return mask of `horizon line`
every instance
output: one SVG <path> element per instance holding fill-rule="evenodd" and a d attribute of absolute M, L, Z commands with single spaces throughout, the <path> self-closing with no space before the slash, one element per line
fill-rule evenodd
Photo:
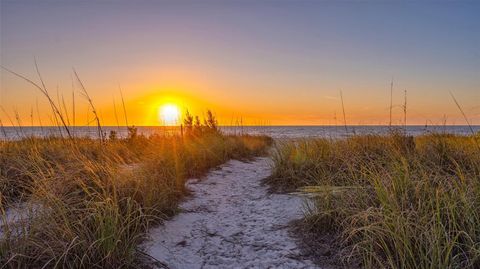
<path fill-rule="evenodd" d="M 382 127 L 428 127 L 432 126 L 439 127 L 465 126 L 480 127 L 480 124 L 427 124 L 429 125 L 423 124 L 392 125 L 384 124 L 386 125 L 378 124 L 359 124 L 325 125 L 305 124 L 293 125 L 289 124 L 285 125 L 280 124 L 270 125 L 251 125 L 248 124 L 244 125 L 218 125 L 218 127 L 346 127 L 344 126 L 351 127 L 361 126 Z M 1 128 L 53 128 L 65 128 L 64 126 L 58 125 L 45 125 L 41 126 L 37 125 L 25 125 L 21 126 L 13 125 L 4 125 L 0 127 Z M 113 128 L 122 127 L 180 127 L 183 125 L 102 125 L 101 127 Z M 77 127 L 86 128 L 84 127 L 98 128 L 98 126 L 88 125 L 90 126 L 82 125 L 68 126 L 67 127 L 79 128 Z"/>

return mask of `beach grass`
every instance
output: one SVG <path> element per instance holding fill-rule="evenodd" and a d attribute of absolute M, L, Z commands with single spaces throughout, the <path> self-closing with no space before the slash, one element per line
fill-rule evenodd
<path fill-rule="evenodd" d="M 461 136 L 449 134 L 427 134 L 416 137 L 407 136 L 397 130 L 383 136 L 373 135 L 352 136 L 344 139 L 308 139 L 279 143 L 273 152 L 274 171 L 268 181 L 275 189 L 286 191 L 299 190 L 313 198 L 313 203 L 307 206 L 302 230 L 312 234 L 308 240 L 320 240 L 327 235 L 333 237 L 329 242 L 333 242 L 335 251 L 331 255 L 333 260 L 349 267 L 378 268 L 480 268 L 480 152 L 478 146 L 480 135 Z"/>
<path fill-rule="evenodd" d="M 0 241 L 0 264 L 7 268 L 133 268 L 143 267 L 149 258 L 138 246 L 145 238 L 148 228 L 165 220 L 177 212 L 179 202 L 188 192 L 184 185 L 187 178 L 201 176 L 209 170 L 231 159 L 245 159 L 264 154 L 272 141 L 268 136 L 227 135 L 204 125 L 194 133 L 171 135 L 154 135 L 147 137 L 138 134 L 131 128 L 129 138 L 120 139 L 111 134 L 110 139 L 70 138 L 28 138 L 17 141 L 0 141 L 0 209 L 2 213 Z"/>

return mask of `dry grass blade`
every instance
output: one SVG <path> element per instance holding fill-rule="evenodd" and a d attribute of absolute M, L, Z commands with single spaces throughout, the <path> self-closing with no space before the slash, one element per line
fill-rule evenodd
<path fill-rule="evenodd" d="M 444 133 L 434 133 L 413 137 L 407 136 L 402 132 L 393 132 L 385 136 L 368 135 L 351 137 L 341 140 L 313 139 L 301 141 L 286 142 L 275 148 L 273 155 L 274 168 L 269 183 L 287 190 L 292 187 L 306 193 L 313 200 L 308 205 L 305 222 L 313 237 L 319 240 L 326 236 L 334 236 L 331 242 L 337 242 L 338 253 L 334 255 L 346 267 L 359 266 L 363 268 L 470 268 L 480 268 L 480 155 L 471 136 L 463 136 Z"/>
<path fill-rule="evenodd" d="M 35 60 L 35 65 L 37 74 L 38 74 L 41 81 L 42 86 L 40 86 L 36 83 L 24 76 L 3 66 L 0 66 L 1 68 L 10 73 L 20 78 L 21 78 L 29 83 L 39 90 L 47 99 L 52 109 L 55 119 L 55 120 L 60 119 L 61 123 L 67 134 L 69 138 L 73 138 L 72 137 L 70 130 L 66 121 L 64 117 L 55 103 L 51 97 L 48 91 L 45 86 L 44 82 L 39 71 L 37 64 Z"/>
<path fill-rule="evenodd" d="M 133 131 L 127 138 L 119 138 L 103 141 L 85 138 L 64 139 L 60 138 L 38 138 L 32 137 L 15 141 L 1 141 L 0 146 L 0 213 L 2 211 L 0 241 L 0 267 L 13 268 L 58 268 L 142 268 L 146 266 L 146 256 L 137 247 L 144 238 L 148 228 L 161 222 L 178 211 L 177 204 L 187 194 L 185 182 L 190 177 L 197 177 L 232 158 L 243 159 L 265 154 L 272 140 L 263 136 L 230 136 L 222 134 L 213 124 L 217 120 L 209 118 L 209 126 L 201 125 L 195 127 L 195 131 L 183 137 L 176 135 L 154 135 L 147 137 Z M 25 205 L 27 217 L 18 219 L 20 213 L 13 204 Z"/>
<path fill-rule="evenodd" d="M 102 128 L 98 114 L 96 109 L 93 103 L 93 101 L 89 95 L 88 92 L 84 86 L 77 73 L 75 69 L 73 69 L 74 74 L 76 79 L 80 86 L 80 89 L 82 94 L 87 100 L 94 116 L 94 119 L 96 123 L 97 127 L 98 138 L 103 142 L 105 138 L 103 133 Z"/>
<path fill-rule="evenodd" d="M 480 144 L 478 141 L 477 135 L 476 137 L 475 135 L 475 131 L 474 131 L 472 126 L 466 114 L 461 106 L 458 102 L 456 98 L 455 97 L 451 91 L 450 94 L 455 103 L 457 107 L 461 113 L 467 124 L 472 135 L 473 135 L 473 139 L 475 140 L 477 147 L 479 150 L 480 152 Z"/>

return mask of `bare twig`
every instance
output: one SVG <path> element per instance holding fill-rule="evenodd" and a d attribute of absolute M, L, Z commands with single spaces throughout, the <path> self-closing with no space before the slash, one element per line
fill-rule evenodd
<path fill-rule="evenodd" d="M 6 111 L 3 106 L 0 106 L 0 108 L 6 116 L 10 123 L 12 127 L 15 130 L 17 137 L 21 137 L 20 133 L 18 131 L 15 127 L 15 125 L 13 121 L 9 115 Z"/>
<path fill-rule="evenodd" d="M 31 106 L 30 114 L 31 126 L 32 128 L 34 126 L 33 113 L 33 106 Z"/>
<path fill-rule="evenodd" d="M 406 135 L 407 131 L 407 90 L 405 90 L 404 93 L 404 103 L 403 107 L 404 117 L 404 131 Z"/>
<path fill-rule="evenodd" d="M 43 125 L 40 112 L 38 103 L 38 99 L 36 99 L 36 108 L 38 116 L 39 123 L 40 125 L 42 135 L 44 133 L 43 126 Z"/>
<path fill-rule="evenodd" d="M 2 131 L 2 133 L 5 139 L 7 139 L 7 134 L 5 128 L 1 119 L 0 120 L 0 128 Z"/>
<path fill-rule="evenodd" d="M 125 104 L 122 90 L 120 86 L 119 85 L 119 89 L 121 97 L 123 109 L 124 113 L 125 121 L 127 127 L 129 126 L 128 121 L 127 115 L 126 108 Z"/>
<path fill-rule="evenodd" d="M 394 81 L 393 80 L 393 76 L 391 81 L 390 88 L 390 102 L 389 113 L 390 111 L 389 120 L 389 126 L 391 129 L 392 123 L 392 115 L 393 99 L 393 85 Z"/>
<path fill-rule="evenodd" d="M 344 108 L 343 94 L 341 90 L 340 93 L 342 108 L 343 113 L 344 125 L 346 134 L 348 135 L 347 123 L 346 119 L 345 106 Z"/>
<path fill-rule="evenodd" d="M 75 92 L 76 91 L 72 90 L 72 124 L 74 129 L 76 125 L 76 115 L 75 98 Z"/>
<path fill-rule="evenodd" d="M 97 127 L 97 131 L 99 139 L 102 141 L 104 140 L 104 137 L 99 117 L 96 109 L 93 103 L 93 101 L 89 95 L 87 91 L 79 77 L 75 69 L 73 69 L 74 74 L 77 81 L 79 83 L 81 92 L 83 95 L 87 100 L 91 108 L 92 112 L 94 115 L 94 120 L 96 121 Z"/>
<path fill-rule="evenodd" d="M 16 76 L 21 78 L 32 85 L 40 91 L 47 99 L 54 113 L 55 120 L 57 124 L 57 126 L 59 126 L 58 121 L 59 118 L 65 130 L 70 138 L 72 137 L 70 131 L 66 122 L 64 118 L 59 109 L 51 97 L 46 88 L 43 80 L 39 71 L 38 65 L 37 64 L 35 60 L 35 65 L 36 71 L 40 79 L 42 86 L 39 85 L 26 77 L 7 68 L 3 66 L 0 66 L 1 68 L 10 73 Z"/>
<path fill-rule="evenodd" d="M 468 126 L 474 138 L 474 140 L 480 152 L 480 145 L 477 140 L 475 135 L 475 131 L 473 129 L 472 125 L 471 125 L 469 120 L 466 114 L 459 103 L 451 91 L 450 94 L 455 103 L 457 107 L 460 111 Z"/>
<path fill-rule="evenodd" d="M 117 126 L 117 129 L 120 129 L 119 121 L 116 107 L 115 97 L 114 96 L 112 97 L 113 101 L 114 114 Z"/>
<path fill-rule="evenodd" d="M 71 126 L 69 114 L 67 108 L 63 94 L 62 93 L 61 97 L 63 108 L 66 118 L 68 125 Z"/>
<path fill-rule="evenodd" d="M 26 134 L 24 129 L 20 127 L 24 126 L 23 125 L 22 121 L 17 109 L 15 107 L 14 111 L 16 120 L 19 127 L 19 129 L 20 131 L 24 138 L 25 136 L 26 138 Z"/>

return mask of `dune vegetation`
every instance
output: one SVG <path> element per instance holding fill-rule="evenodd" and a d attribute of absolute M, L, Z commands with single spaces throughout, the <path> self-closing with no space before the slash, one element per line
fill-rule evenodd
<path fill-rule="evenodd" d="M 384 136 L 365 135 L 336 140 L 326 139 L 311 139 L 279 143 L 273 152 L 274 171 L 268 181 L 274 188 L 285 191 L 300 190 L 314 200 L 309 206 L 301 230 L 309 246 L 315 245 L 315 241 L 324 241 L 335 246 L 332 252 L 325 253 L 316 252 L 318 256 L 330 256 L 330 261 L 351 267 L 374 268 L 480 268 L 480 135 L 462 136 L 447 134 L 427 134 L 416 137 L 405 136 L 401 131 Z"/>
<path fill-rule="evenodd" d="M 208 117 L 202 124 L 198 119 L 185 122 L 184 131 L 180 134 L 143 136 L 138 134 L 135 128 L 130 128 L 128 138 L 119 138 L 113 132 L 108 139 L 73 138 L 28 138 L 17 141 L 0 141 L 0 209 L 3 217 L 0 221 L 0 264 L 8 268 L 139 268 L 148 256 L 138 247 L 150 226 L 160 223 L 177 212 L 178 202 L 189 192 L 185 187 L 186 178 L 199 176 L 230 159 L 244 159 L 264 154 L 271 142 L 269 137 L 242 135 L 225 135 L 218 130 L 214 116 L 208 112 Z"/>

